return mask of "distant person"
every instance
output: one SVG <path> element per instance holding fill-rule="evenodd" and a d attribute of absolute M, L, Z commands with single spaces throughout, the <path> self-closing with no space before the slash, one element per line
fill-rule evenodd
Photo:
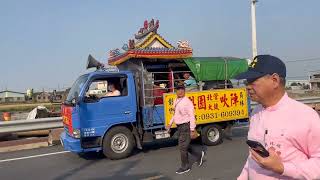
<path fill-rule="evenodd" d="M 165 85 L 163 84 L 160 85 L 159 83 L 155 83 L 153 87 L 153 93 L 154 101 L 154 105 L 164 104 L 163 103 L 163 94 L 167 92 L 165 88 Z"/>
<path fill-rule="evenodd" d="M 107 92 L 106 96 L 119 96 L 122 94 L 120 92 L 114 83 L 110 83 L 108 86 L 108 91 L 110 92 Z"/>
<path fill-rule="evenodd" d="M 187 91 L 190 91 L 197 90 L 198 85 L 197 84 L 196 80 L 189 74 L 191 73 L 186 72 L 184 74 L 183 72 L 183 77 L 185 80 L 184 79 L 184 84 L 186 88 Z"/>
<path fill-rule="evenodd" d="M 174 87 L 176 87 L 180 84 L 183 84 L 183 82 L 179 74 L 175 73 L 174 74 Z"/>

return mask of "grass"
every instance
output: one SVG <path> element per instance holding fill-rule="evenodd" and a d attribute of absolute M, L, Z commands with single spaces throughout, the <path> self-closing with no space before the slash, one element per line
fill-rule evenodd
<path fill-rule="evenodd" d="M 0 112 L 12 112 L 30 111 L 38 106 L 43 106 L 50 110 L 54 109 L 55 111 L 59 111 L 60 109 L 61 104 L 57 103 L 25 103 L 23 104 L 8 104 L 0 105 Z"/>

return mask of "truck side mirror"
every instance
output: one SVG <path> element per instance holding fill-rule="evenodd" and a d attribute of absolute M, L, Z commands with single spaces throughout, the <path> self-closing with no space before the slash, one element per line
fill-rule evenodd
<path fill-rule="evenodd" d="M 78 92 L 75 92 L 74 94 L 74 98 L 72 100 L 72 104 L 75 105 L 79 103 L 79 97 L 77 96 L 79 96 Z"/>

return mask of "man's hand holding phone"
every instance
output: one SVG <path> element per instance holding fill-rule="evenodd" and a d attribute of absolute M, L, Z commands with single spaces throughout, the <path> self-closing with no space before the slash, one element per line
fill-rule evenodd
<path fill-rule="evenodd" d="M 253 141 L 248 140 L 247 143 L 250 147 L 250 152 L 252 156 L 253 159 L 262 167 L 266 169 L 270 170 L 279 174 L 283 174 L 284 170 L 284 168 L 281 157 L 280 156 L 281 153 L 280 152 L 276 152 L 276 150 L 272 147 L 267 150 L 262 146 L 259 142 Z"/>
<path fill-rule="evenodd" d="M 258 141 L 247 140 L 246 142 L 250 148 L 260 155 L 262 157 L 268 157 L 269 155 L 269 153 L 264 147 L 261 143 L 257 142 Z"/>

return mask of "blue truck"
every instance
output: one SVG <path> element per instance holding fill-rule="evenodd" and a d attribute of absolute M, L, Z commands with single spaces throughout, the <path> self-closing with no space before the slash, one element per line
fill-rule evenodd
<path fill-rule="evenodd" d="M 167 112 L 166 101 L 162 104 L 155 104 L 154 98 L 163 98 L 164 100 L 166 95 L 174 95 L 168 86 L 162 87 L 169 90 L 161 97 L 152 97 L 151 90 L 155 91 L 155 86 L 150 87 L 150 83 L 154 84 L 158 82 L 168 82 L 171 80 L 163 79 L 159 80 L 159 77 L 166 73 L 169 74 L 175 73 L 174 71 L 164 72 L 163 68 L 159 73 L 159 64 L 155 66 L 146 66 L 142 63 L 140 68 L 136 72 L 130 67 L 131 71 L 119 70 L 114 68 L 108 69 L 101 68 L 95 71 L 80 76 L 74 83 L 70 90 L 66 100 L 62 106 L 62 114 L 65 131 L 61 134 L 61 141 L 65 149 L 79 154 L 92 151 L 102 151 L 105 156 L 111 159 L 121 159 L 129 156 L 134 148 L 142 148 L 144 142 L 149 142 L 158 139 L 170 138 L 174 136 L 175 130 L 170 132 L 165 131 L 165 126 L 169 115 Z M 227 127 L 228 123 L 247 118 L 249 112 L 245 112 L 242 117 L 240 114 L 224 112 L 217 110 L 221 115 L 220 120 L 217 116 L 211 115 L 200 115 L 197 118 L 197 130 L 201 135 L 201 140 L 207 145 L 215 145 L 220 144 L 223 140 L 223 129 Z M 121 96 L 104 96 L 109 91 L 107 84 L 118 84 L 117 87 L 120 92 Z M 228 90 L 226 89 L 200 89 L 189 94 L 210 93 L 219 92 L 220 94 Z M 232 87 L 229 91 L 234 92 L 240 90 Z M 247 100 L 243 109 L 248 111 Z M 179 70 L 178 73 L 184 72 Z M 148 79 L 150 76 L 152 80 Z M 207 111 L 213 112 L 208 109 Z"/>
<path fill-rule="evenodd" d="M 159 22 L 153 20 L 149 22 L 145 21 L 143 26 L 134 37 L 120 49 L 110 50 L 107 67 L 89 56 L 87 68 L 97 68 L 97 70 L 80 76 L 73 84 L 65 101 L 62 106 L 62 117 L 65 131 L 61 134 L 61 142 L 65 149 L 75 153 L 96 152 L 102 151 L 105 156 L 111 159 L 119 159 L 127 157 L 131 154 L 134 148 L 142 149 L 145 142 L 175 137 L 175 129 L 169 132 L 165 128 L 173 114 L 173 103 L 175 96 L 174 89 L 177 84 L 193 78 L 198 82 L 187 88 L 187 95 L 194 104 L 197 128 L 202 142 L 207 145 L 217 145 L 223 142 L 223 129 L 231 125 L 236 121 L 248 118 L 249 103 L 245 88 L 233 87 L 230 80 L 236 75 L 247 70 L 248 64 L 246 59 L 227 57 L 213 57 L 197 58 L 193 57 L 192 49 L 187 41 L 179 41 L 176 48 L 158 34 Z"/>

